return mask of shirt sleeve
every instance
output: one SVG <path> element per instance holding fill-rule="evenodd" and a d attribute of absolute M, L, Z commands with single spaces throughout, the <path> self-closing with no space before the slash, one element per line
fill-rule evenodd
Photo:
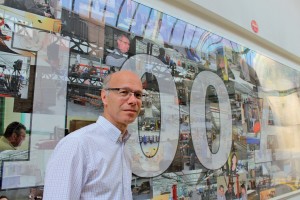
<path fill-rule="evenodd" d="M 46 170 L 45 182 L 44 189 L 43 199 L 48 200 L 60 199 L 61 200 L 68 200 L 70 199 L 75 200 L 80 199 L 81 192 L 84 181 L 84 174 L 86 170 L 84 165 L 85 161 L 84 151 L 81 147 L 80 142 L 78 139 L 70 137 L 70 138 L 66 137 L 58 144 L 53 153 L 48 163 Z"/>
<path fill-rule="evenodd" d="M 111 55 L 109 53 L 106 57 L 105 62 L 107 65 L 110 65 L 111 61 Z"/>

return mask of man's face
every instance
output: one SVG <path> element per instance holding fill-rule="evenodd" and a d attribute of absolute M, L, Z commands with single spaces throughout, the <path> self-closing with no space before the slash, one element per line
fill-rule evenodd
<path fill-rule="evenodd" d="M 13 133 L 13 138 L 11 142 L 11 143 L 14 147 L 18 147 L 21 146 L 22 142 L 25 140 L 26 136 L 26 132 L 23 128 L 22 130 L 21 128 L 20 133 L 18 136 L 16 133 Z"/>
<path fill-rule="evenodd" d="M 166 57 L 166 61 L 169 62 L 170 61 L 170 57 L 167 53 Z"/>
<path fill-rule="evenodd" d="M 121 38 L 117 40 L 118 49 L 123 53 L 127 53 L 129 49 L 130 45 L 130 42 L 128 38 L 124 36 L 122 37 Z"/>
<path fill-rule="evenodd" d="M 224 188 L 220 188 L 220 194 L 223 195 L 224 195 Z"/>
<path fill-rule="evenodd" d="M 242 194 L 246 194 L 246 192 L 245 188 L 241 188 L 241 192 Z"/>
<path fill-rule="evenodd" d="M 102 90 L 101 95 L 104 106 L 104 112 L 103 116 L 121 130 L 126 129 L 128 124 L 132 123 L 138 115 L 140 111 L 142 103 L 142 99 L 137 98 L 130 92 L 142 92 L 142 85 L 141 81 L 139 77 L 133 73 L 128 71 L 120 71 L 113 74 L 109 83 L 108 88 L 122 88 L 130 91 L 129 95 L 125 97 L 120 94 L 119 91 L 113 90 L 110 91 L 106 90 Z"/>
<path fill-rule="evenodd" d="M 228 187 L 228 191 L 231 192 L 232 192 L 232 185 L 229 185 Z"/>
<path fill-rule="evenodd" d="M 237 163 L 237 159 L 236 156 L 233 156 L 232 159 L 232 164 L 236 164 Z"/>

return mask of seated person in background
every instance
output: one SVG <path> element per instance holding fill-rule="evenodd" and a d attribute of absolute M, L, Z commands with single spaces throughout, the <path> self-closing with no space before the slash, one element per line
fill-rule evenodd
<path fill-rule="evenodd" d="M 226 200 L 234 200 L 236 197 L 233 187 L 234 183 L 229 183 L 228 185 L 228 189 L 225 193 Z"/>
<path fill-rule="evenodd" d="M 127 54 L 128 51 L 130 46 L 130 42 L 128 38 L 125 34 L 121 34 L 117 39 L 117 48 L 115 49 L 110 53 L 106 56 L 106 64 L 113 67 L 121 67 L 123 63 L 127 60 L 128 55 Z"/>
<path fill-rule="evenodd" d="M 47 8 L 46 10 L 47 5 L 41 4 L 36 3 L 34 0 L 5 0 L 5 1 L 4 5 L 7 6 L 21 10 L 25 11 L 39 15 L 47 17 L 52 17 L 52 14 L 48 12 L 46 12 Z"/>
<path fill-rule="evenodd" d="M 196 52 L 193 48 L 187 49 L 186 47 L 187 58 L 194 61 L 199 62 L 201 60 L 199 56 L 198 56 Z"/>
<path fill-rule="evenodd" d="M 77 60 L 75 62 L 71 67 L 70 75 L 74 76 L 75 75 L 77 76 L 81 73 L 79 72 L 80 66 Z"/>
<path fill-rule="evenodd" d="M 8 125 L 3 135 L 0 139 L 0 151 L 9 150 L 16 150 L 17 147 L 21 146 L 22 142 L 25 140 L 26 134 L 26 127 L 22 124 L 18 122 L 12 122 L 12 123 Z"/>
<path fill-rule="evenodd" d="M 168 64 L 167 63 L 165 56 L 165 49 L 163 48 L 159 48 L 159 55 L 156 57 L 163 62 L 164 64 Z"/>
<path fill-rule="evenodd" d="M 92 61 L 90 61 L 88 65 L 89 65 L 89 75 L 92 76 L 96 76 L 97 74 L 97 69 L 94 65 Z"/>
<path fill-rule="evenodd" d="M 246 184 L 242 184 L 241 186 L 241 190 L 240 199 L 243 200 L 247 200 L 247 191 L 245 185 Z"/>
<path fill-rule="evenodd" d="M 225 200 L 224 186 L 222 184 L 221 186 L 220 184 L 219 189 L 217 193 L 217 200 Z"/>
<path fill-rule="evenodd" d="M 166 58 L 165 59 L 166 63 L 164 63 L 171 67 L 175 67 L 176 65 L 176 64 L 170 57 L 170 55 L 166 54 Z"/>

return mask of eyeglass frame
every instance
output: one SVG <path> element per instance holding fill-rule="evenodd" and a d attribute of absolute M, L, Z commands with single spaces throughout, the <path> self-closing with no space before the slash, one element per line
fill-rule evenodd
<path fill-rule="evenodd" d="M 130 42 L 125 41 L 121 39 L 118 40 L 125 44 L 129 46 L 130 46 Z"/>
<path fill-rule="evenodd" d="M 142 91 L 133 91 L 128 88 L 104 88 L 104 90 L 111 91 L 117 91 L 120 96 L 126 99 L 129 98 L 130 98 L 131 95 L 128 94 L 133 94 L 136 99 L 141 100 L 142 100 L 142 98 L 146 96 Z M 120 90 L 123 90 L 129 93 L 127 94 L 125 95 L 127 96 L 122 96 L 122 93 L 121 95 Z M 140 94 L 140 98 L 139 96 Z"/>

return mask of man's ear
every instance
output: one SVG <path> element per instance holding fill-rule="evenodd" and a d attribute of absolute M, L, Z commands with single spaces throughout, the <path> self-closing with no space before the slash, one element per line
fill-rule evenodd
<path fill-rule="evenodd" d="M 18 136 L 14 131 L 11 136 L 11 139 L 15 140 Z"/>
<path fill-rule="evenodd" d="M 117 43 L 118 48 L 119 47 L 121 42 L 120 42 L 118 38 Z"/>
<path fill-rule="evenodd" d="M 104 105 L 108 104 L 107 103 L 107 91 L 103 89 L 101 91 L 101 98 Z"/>

